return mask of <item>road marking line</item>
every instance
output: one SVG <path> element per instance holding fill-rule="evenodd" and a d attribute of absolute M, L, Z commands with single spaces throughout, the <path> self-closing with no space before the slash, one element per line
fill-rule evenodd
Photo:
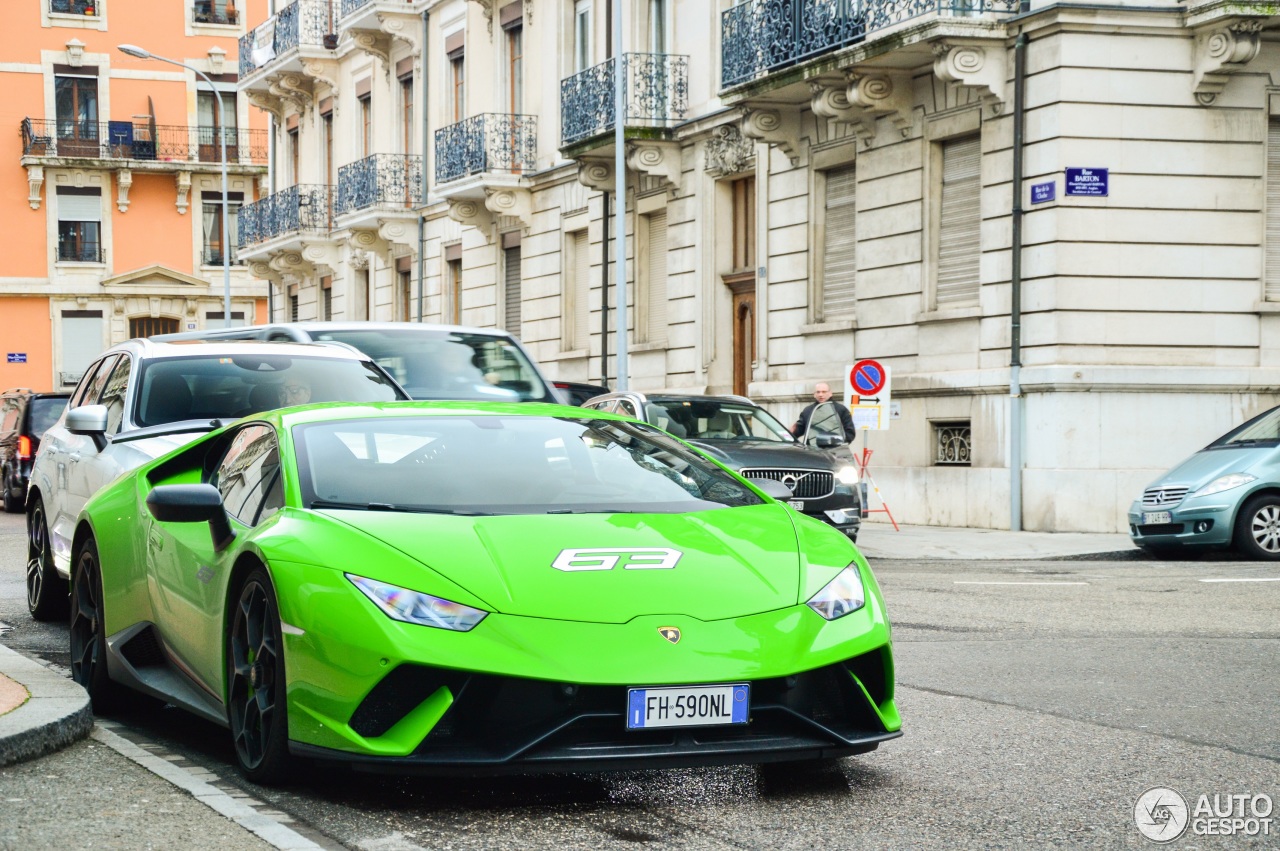
<path fill-rule="evenodd" d="M 97 722 L 91 734 L 92 737 L 135 763 L 190 794 L 205 805 L 258 836 L 273 847 L 289 851 L 322 848 L 320 846 L 282 824 L 198 778 L 191 772 L 151 753 Z"/>
<path fill-rule="evenodd" d="M 1040 581 L 956 581 L 952 584 L 961 585 L 1031 585 L 1054 586 L 1086 586 L 1091 583 L 1085 582 L 1062 582 Z"/>
<path fill-rule="evenodd" d="M 1244 582 L 1275 582 L 1280 581 L 1280 577 L 1261 577 L 1257 578 L 1212 578 L 1200 579 L 1199 581 L 1203 583 L 1221 583 Z"/>

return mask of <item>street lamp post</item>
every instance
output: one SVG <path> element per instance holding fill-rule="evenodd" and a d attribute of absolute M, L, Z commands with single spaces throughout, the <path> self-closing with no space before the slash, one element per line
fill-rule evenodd
<path fill-rule="evenodd" d="M 218 103 L 218 125 L 216 129 L 218 135 L 221 166 L 221 229 L 223 245 L 222 256 L 224 295 L 224 327 L 231 327 L 231 307 L 229 210 L 228 177 L 225 138 L 225 107 L 222 94 L 206 74 L 193 66 L 171 59 L 157 55 L 135 45 L 125 44 L 117 46 L 121 52 L 139 59 L 152 59 L 164 62 L 190 70 L 204 79 L 214 93 Z"/>

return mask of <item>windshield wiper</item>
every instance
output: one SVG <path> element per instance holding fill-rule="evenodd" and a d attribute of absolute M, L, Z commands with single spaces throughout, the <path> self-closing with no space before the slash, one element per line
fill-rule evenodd
<path fill-rule="evenodd" d="M 379 502 L 362 503 L 321 500 L 313 500 L 309 506 L 313 509 L 334 509 L 434 514 L 465 516 L 494 516 L 492 513 L 459 509 L 437 508 L 424 506 L 410 506 Z"/>

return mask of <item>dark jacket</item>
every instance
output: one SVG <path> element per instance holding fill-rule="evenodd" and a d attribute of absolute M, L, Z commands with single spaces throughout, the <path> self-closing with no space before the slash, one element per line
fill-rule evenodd
<path fill-rule="evenodd" d="M 828 400 L 834 404 L 843 427 L 845 443 L 852 442 L 856 437 L 856 429 L 848 407 L 842 404 Z M 793 435 L 799 438 L 803 438 L 813 412 L 820 403 L 815 401 L 806 407 L 800 415 L 792 430 Z"/>

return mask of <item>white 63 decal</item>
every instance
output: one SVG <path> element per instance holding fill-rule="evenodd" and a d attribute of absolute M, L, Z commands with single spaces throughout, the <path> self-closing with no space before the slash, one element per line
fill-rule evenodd
<path fill-rule="evenodd" d="M 562 550 L 552 564 L 555 569 L 571 572 L 580 571 L 603 571 L 612 569 L 620 564 L 625 569 L 673 569 L 682 556 L 682 552 L 668 548 L 579 548 Z"/>

